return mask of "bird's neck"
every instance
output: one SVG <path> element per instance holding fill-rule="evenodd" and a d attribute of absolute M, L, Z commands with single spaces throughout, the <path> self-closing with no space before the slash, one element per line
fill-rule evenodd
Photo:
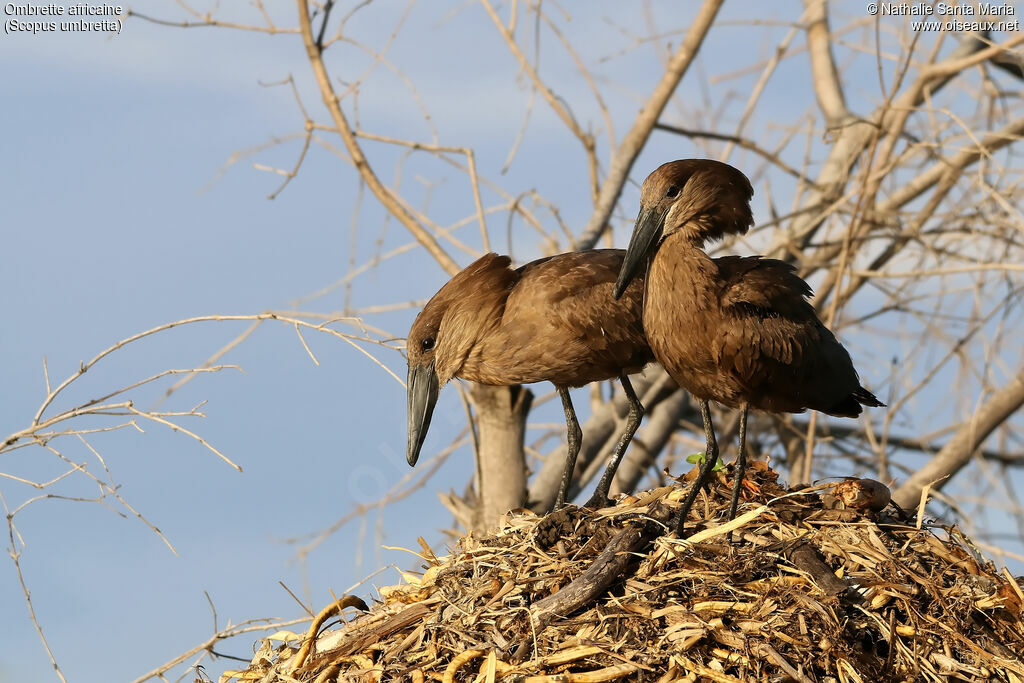
<path fill-rule="evenodd" d="M 651 266 L 649 291 L 678 292 L 676 295 L 695 296 L 711 293 L 714 288 L 717 269 L 712 259 L 701 249 L 701 244 L 688 235 L 678 232 L 666 237 L 656 252 Z"/>
<path fill-rule="evenodd" d="M 453 376 L 485 384 L 502 384 L 500 368 L 493 367 L 496 360 L 502 358 L 502 353 L 494 350 L 502 323 L 503 314 L 508 294 L 507 290 L 483 287 L 460 300 L 457 310 L 453 312 L 454 319 L 458 320 L 458 324 L 452 326 L 458 330 L 457 339 L 454 343 L 457 349 L 457 362 L 453 363 Z"/>
<path fill-rule="evenodd" d="M 693 242 L 673 233 L 666 238 L 656 252 L 648 275 L 643 314 L 644 326 L 652 351 L 675 381 L 695 395 L 705 397 L 709 395 L 703 386 L 687 382 L 697 373 L 713 373 L 715 368 L 709 335 L 717 328 L 719 310 L 717 286 L 717 265 Z"/>

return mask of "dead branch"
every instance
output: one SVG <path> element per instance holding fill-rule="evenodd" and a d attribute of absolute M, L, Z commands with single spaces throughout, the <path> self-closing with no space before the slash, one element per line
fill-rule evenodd
<path fill-rule="evenodd" d="M 528 74 L 536 89 L 541 93 L 545 100 L 576 138 L 580 141 L 583 146 L 587 157 L 592 187 L 596 187 L 597 182 L 598 164 L 595 143 L 592 135 L 583 131 L 562 99 L 555 94 L 542 80 L 533 64 L 528 60 L 519 47 L 510 28 L 505 26 L 488 0 L 480 0 L 492 21 L 498 29 L 509 49 L 518 61 L 521 69 Z M 539 5 L 536 12 L 541 13 Z"/>
<path fill-rule="evenodd" d="M 425 227 L 414 218 L 403 203 L 381 182 L 370 166 L 340 105 L 340 99 L 334 89 L 323 61 L 323 55 L 313 36 L 308 0 L 297 0 L 301 35 L 325 105 L 328 109 L 354 165 L 364 181 L 384 207 L 402 223 L 450 276 L 461 270 Z"/>
<path fill-rule="evenodd" d="M 177 656 L 160 666 L 135 679 L 130 683 L 141 683 L 154 679 L 167 680 L 163 677 L 175 667 L 181 664 L 193 656 L 201 653 L 212 654 L 212 650 L 215 645 L 222 641 L 249 633 L 265 631 L 275 631 L 309 621 L 308 617 L 288 620 L 268 619 L 253 619 L 242 622 L 237 625 L 227 627 L 216 633 L 201 643 Z"/>
<path fill-rule="evenodd" d="M 971 417 L 961 425 L 949 442 L 924 466 L 916 472 L 893 493 L 893 500 L 900 506 L 910 508 L 915 506 L 925 486 L 941 489 L 949 479 L 969 463 L 977 450 L 993 431 L 1001 425 L 1024 404 L 1024 372 L 1020 372 L 1016 377 L 987 399 Z"/>
<path fill-rule="evenodd" d="M 567 616 L 578 609 L 591 603 L 613 583 L 622 578 L 625 568 L 635 560 L 635 555 L 642 552 L 655 537 L 664 534 L 672 509 L 667 506 L 658 506 L 651 509 L 645 518 L 617 532 L 584 573 L 556 593 L 538 601 L 531 607 L 531 620 L 535 628 L 541 629 L 558 617 Z"/>
<path fill-rule="evenodd" d="M 662 112 L 699 50 L 722 4 L 722 0 L 705 0 L 682 42 L 670 61 L 662 77 L 612 157 L 608 174 L 603 183 L 592 215 L 573 248 L 579 249 L 589 249 L 594 247 L 605 229 L 635 161 L 644 147 Z"/>

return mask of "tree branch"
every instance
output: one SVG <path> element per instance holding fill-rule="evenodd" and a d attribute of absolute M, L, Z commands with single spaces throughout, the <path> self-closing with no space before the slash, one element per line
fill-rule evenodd
<path fill-rule="evenodd" d="M 836 203 L 842 198 L 851 170 L 879 130 L 890 131 L 902 130 L 902 125 L 896 126 L 893 122 L 920 106 L 926 95 L 933 95 L 960 71 L 1002 54 L 1024 40 L 1024 33 L 998 45 L 984 48 L 984 43 L 974 40 L 964 40 L 946 60 L 923 68 L 913 83 L 889 105 L 881 106 L 866 119 L 850 116 L 837 130 L 837 136 L 827 155 L 817 179 L 817 187 L 809 192 L 802 204 L 805 208 L 818 207 L 797 216 L 788 232 L 779 236 L 767 254 L 776 258 L 785 258 L 793 245 L 807 245 L 827 216 L 834 211 Z M 821 46 L 810 50 L 813 72 L 825 79 L 821 82 L 815 80 L 815 90 L 819 100 L 835 104 L 831 86 L 827 77 L 835 68 L 833 62 L 813 66 L 813 60 L 831 60 L 831 50 Z M 809 28 L 808 42 L 823 39 L 820 31 L 812 32 Z M 826 11 L 823 4 L 817 11 Z M 819 0 L 805 0 L 813 4 Z"/>
<path fill-rule="evenodd" d="M 529 61 L 526 56 L 519 47 L 511 30 L 505 26 L 488 0 L 479 0 L 502 36 L 513 55 L 518 61 L 522 70 L 527 73 L 534 85 L 558 116 L 583 146 L 587 156 L 592 185 L 596 185 L 598 163 L 595 142 L 593 136 L 582 129 L 566 105 L 541 78 L 535 67 Z M 557 33 L 557 28 L 549 23 L 552 29 Z M 537 12 L 541 11 L 538 5 Z"/>
<path fill-rule="evenodd" d="M 304 45 L 323 99 L 356 169 L 367 185 L 385 208 L 401 222 L 435 259 L 450 276 L 459 272 L 460 268 L 423 225 L 419 223 L 382 183 L 370 166 L 340 106 L 339 98 L 332 85 L 314 36 L 310 16 L 308 0 L 297 0 L 300 28 Z"/>
<path fill-rule="evenodd" d="M 610 165 L 609 172 L 602 185 L 594 211 L 586 227 L 574 246 L 577 250 L 593 248 L 605 230 L 608 222 L 636 159 L 646 143 L 668 101 L 695 57 L 724 0 L 705 0 L 678 49 L 670 61 L 665 73 L 615 153 Z"/>
<path fill-rule="evenodd" d="M 969 420 L 961 424 L 952 438 L 927 464 L 916 472 L 893 493 L 893 500 L 902 507 L 910 508 L 916 505 L 925 486 L 933 484 L 935 489 L 941 489 L 949 479 L 967 465 L 986 438 L 1024 404 L 1024 369 L 1011 382 L 991 396 L 975 413 Z"/>
<path fill-rule="evenodd" d="M 847 123 L 852 116 L 846 104 L 831 48 L 831 35 L 828 23 L 825 0 L 805 0 L 804 4 L 807 21 L 807 38 L 814 90 L 825 119 L 827 128 L 832 129 Z"/>

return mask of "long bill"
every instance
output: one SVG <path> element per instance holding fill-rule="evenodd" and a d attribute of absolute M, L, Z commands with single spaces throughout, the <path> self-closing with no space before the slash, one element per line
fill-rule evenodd
<path fill-rule="evenodd" d="M 663 233 L 664 226 L 665 212 L 655 208 L 642 209 L 637 219 L 613 293 L 615 300 L 619 299 L 635 276 L 639 265 L 648 257 L 652 250 L 659 242 Z"/>
<path fill-rule="evenodd" d="M 407 460 L 410 466 L 415 466 L 429 427 L 433 411 L 439 395 L 439 382 L 433 361 L 428 365 L 409 366 L 407 386 L 408 396 L 408 427 Z"/>

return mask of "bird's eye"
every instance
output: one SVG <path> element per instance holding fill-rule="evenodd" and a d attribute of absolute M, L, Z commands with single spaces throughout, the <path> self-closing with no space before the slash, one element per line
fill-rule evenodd
<path fill-rule="evenodd" d="M 431 337 L 426 337 L 421 342 L 421 347 L 424 352 L 431 351 L 434 347 L 435 343 L 435 339 Z"/>
<path fill-rule="evenodd" d="M 678 186 L 672 185 L 667 191 L 666 196 L 672 198 L 678 195 L 680 190 Z"/>

